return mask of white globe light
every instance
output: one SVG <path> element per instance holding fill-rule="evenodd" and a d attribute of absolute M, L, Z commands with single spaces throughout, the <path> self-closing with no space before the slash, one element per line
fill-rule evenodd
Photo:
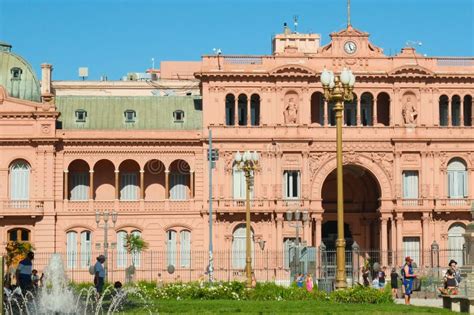
<path fill-rule="evenodd" d="M 351 71 L 350 75 L 350 79 L 348 85 L 351 87 L 353 87 L 355 83 L 356 79 L 354 73 L 353 75 Z"/>
<path fill-rule="evenodd" d="M 248 151 L 246 151 L 243 155 L 243 160 L 244 162 L 250 160 L 251 158 L 251 153 Z"/>
<path fill-rule="evenodd" d="M 343 71 L 341 72 L 340 79 L 342 84 L 347 85 L 349 84 L 351 77 L 351 73 L 347 68 L 343 68 Z"/>
<path fill-rule="evenodd" d="M 240 152 L 238 150 L 237 153 L 235 155 L 235 161 L 239 163 L 240 162 L 242 161 L 242 156 Z"/>
<path fill-rule="evenodd" d="M 326 86 L 329 85 L 331 77 L 330 73 L 326 69 L 325 67 L 323 71 L 321 74 L 321 83 Z"/>
<path fill-rule="evenodd" d="M 258 155 L 257 151 L 254 151 L 252 154 L 252 158 L 254 162 L 258 162 L 259 160 L 259 153 Z"/>
<path fill-rule="evenodd" d="M 331 88 L 331 89 L 335 87 L 335 83 L 334 80 L 331 80 L 329 84 L 329 88 Z"/>

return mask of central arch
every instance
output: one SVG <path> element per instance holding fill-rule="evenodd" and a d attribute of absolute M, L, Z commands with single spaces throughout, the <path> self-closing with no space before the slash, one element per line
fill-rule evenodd
<path fill-rule="evenodd" d="M 355 241 L 359 244 L 360 248 L 366 250 L 378 250 L 380 246 L 378 211 L 381 205 L 381 187 L 377 179 L 373 173 L 366 168 L 361 166 L 351 164 L 343 166 L 343 174 L 344 212 L 346 248 L 349 250 Z M 336 168 L 325 179 L 322 186 L 321 193 L 323 211 L 322 240 L 328 249 L 335 249 L 335 241 L 337 237 L 337 181 Z"/>

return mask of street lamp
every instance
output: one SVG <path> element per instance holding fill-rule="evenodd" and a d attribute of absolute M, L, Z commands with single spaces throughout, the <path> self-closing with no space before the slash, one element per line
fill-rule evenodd
<path fill-rule="evenodd" d="M 344 108 L 343 101 L 353 101 L 353 94 L 352 92 L 355 81 L 355 77 L 350 70 L 344 68 L 339 77 L 335 76 L 333 72 L 324 69 L 321 75 L 321 81 L 324 91 L 324 95 L 327 101 L 335 103 L 334 109 L 335 113 L 337 132 L 337 152 L 336 156 L 337 160 L 337 223 L 338 237 L 336 241 L 337 260 L 336 285 L 336 289 L 347 288 L 345 268 L 345 246 L 344 231 L 343 186 L 343 172 L 342 149 L 342 115 Z"/>
<path fill-rule="evenodd" d="M 108 281 L 107 280 L 108 262 L 108 228 L 109 217 L 110 215 L 111 219 L 114 228 L 117 221 L 118 213 L 115 211 L 109 212 L 108 210 L 102 211 L 96 210 L 95 215 L 95 220 L 98 228 L 102 217 L 104 224 L 103 222 L 104 236 L 104 255 L 105 259 L 104 266 L 105 275 L 104 282 Z"/>
<path fill-rule="evenodd" d="M 286 218 L 288 222 L 291 227 L 295 227 L 296 236 L 295 241 L 295 265 L 296 265 L 295 269 L 295 273 L 299 274 L 300 272 L 300 260 L 299 262 L 300 257 L 299 246 L 300 246 L 299 239 L 299 229 L 304 225 L 301 225 L 305 223 L 309 220 L 309 216 L 307 211 L 303 211 L 302 216 L 301 215 L 301 211 L 298 210 L 294 211 L 287 211 L 286 214 Z"/>
<path fill-rule="evenodd" d="M 251 250 L 250 215 L 250 188 L 253 184 L 254 171 L 258 169 L 259 156 L 256 151 L 250 152 L 249 150 L 242 154 L 238 150 L 235 156 L 235 165 L 237 169 L 244 172 L 246 180 L 246 265 L 247 287 L 252 287 L 251 262 Z"/>

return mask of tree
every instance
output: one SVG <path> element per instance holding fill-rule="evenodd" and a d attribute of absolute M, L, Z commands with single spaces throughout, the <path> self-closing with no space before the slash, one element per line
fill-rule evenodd
<path fill-rule="evenodd" d="M 8 272 L 8 276 L 7 280 L 8 284 L 10 281 L 11 275 L 15 274 L 16 267 L 17 267 L 20 261 L 26 258 L 27 254 L 34 249 L 31 243 L 27 242 L 9 241 L 5 249 L 7 253 L 6 259 L 6 263 Z"/>
<path fill-rule="evenodd" d="M 127 278 L 131 280 L 131 278 L 135 272 L 135 267 L 137 255 L 141 254 L 140 253 L 148 248 L 148 244 L 140 235 L 132 233 L 125 235 L 125 247 L 128 253 L 131 254 L 131 260 L 132 264 L 128 267 L 126 271 L 127 275 Z"/>

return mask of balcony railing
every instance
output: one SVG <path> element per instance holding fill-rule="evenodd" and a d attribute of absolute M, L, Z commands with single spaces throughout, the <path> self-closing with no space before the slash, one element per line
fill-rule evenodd
<path fill-rule="evenodd" d="M 1 205 L 0 216 L 11 215 L 19 216 L 28 215 L 38 215 L 43 214 L 44 210 L 44 202 L 36 200 L 2 200 L 0 203 Z"/>
<path fill-rule="evenodd" d="M 452 208 L 454 207 L 460 209 L 468 209 L 474 201 L 474 199 L 470 198 L 440 198 L 436 199 L 436 208 Z"/>
<path fill-rule="evenodd" d="M 188 211 L 193 210 L 194 200 L 190 198 L 190 200 L 117 200 L 90 200 L 78 201 L 72 200 L 64 201 L 63 206 L 63 210 L 67 212 L 89 212 L 99 210 L 113 210 L 127 212 L 147 212 Z"/>

